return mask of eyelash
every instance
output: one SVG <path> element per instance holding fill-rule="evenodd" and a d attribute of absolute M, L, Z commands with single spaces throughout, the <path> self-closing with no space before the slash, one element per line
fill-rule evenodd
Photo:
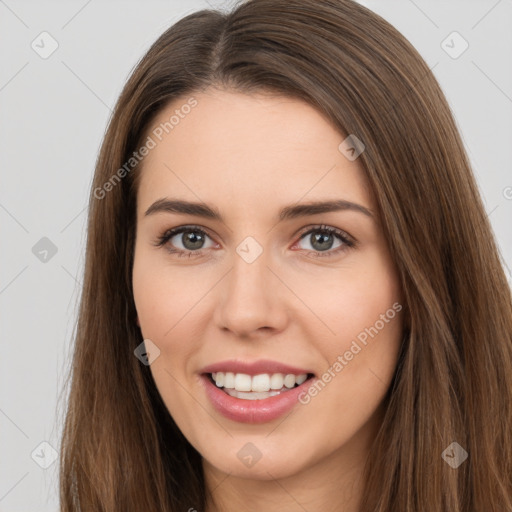
<path fill-rule="evenodd" d="M 336 235 L 344 244 L 334 250 L 322 251 L 308 251 L 316 257 L 331 257 L 356 246 L 355 241 L 344 232 L 338 229 L 324 225 L 320 225 L 312 228 L 305 232 L 301 233 L 299 241 L 311 234 L 317 232 Z M 194 232 L 211 238 L 205 231 L 198 226 L 188 225 L 166 230 L 162 235 L 158 236 L 154 244 L 156 247 L 162 247 L 172 238 L 176 235 L 185 232 Z M 167 248 L 168 252 L 178 257 L 198 257 L 203 255 L 204 249 L 193 251 Z"/>

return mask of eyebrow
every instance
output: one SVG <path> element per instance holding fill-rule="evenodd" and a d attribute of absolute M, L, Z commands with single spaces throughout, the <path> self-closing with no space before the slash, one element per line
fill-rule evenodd
<path fill-rule="evenodd" d="M 349 210 L 361 213 L 373 219 L 373 214 L 370 209 L 356 203 L 340 199 L 341 200 L 316 201 L 300 204 L 290 205 L 283 208 L 279 213 L 278 217 L 280 222 L 281 221 L 324 213 Z M 192 202 L 181 200 L 165 198 L 156 201 L 145 211 L 145 217 L 161 212 L 184 214 L 192 215 L 220 221 L 224 223 L 224 219 L 218 210 L 214 207 L 202 202 Z"/>

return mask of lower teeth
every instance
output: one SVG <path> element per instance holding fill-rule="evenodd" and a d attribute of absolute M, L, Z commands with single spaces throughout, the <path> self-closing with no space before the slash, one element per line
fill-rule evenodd
<path fill-rule="evenodd" d="M 248 400 L 259 400 L 264 399 L 281 394 L 284 389 L 288 390 L 288 388 L 283 388 L 280 390 L 273 390 L 266 392 L 246 392 L 238 391 L 234 389 L 230 389 L 222 388 L 223 391 L 229 395 L 236 398 Z"/>

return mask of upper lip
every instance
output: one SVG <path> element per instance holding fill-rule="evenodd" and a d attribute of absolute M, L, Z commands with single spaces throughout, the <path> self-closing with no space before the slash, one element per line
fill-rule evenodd
<path fill-rule="evenodd" d="M 237 360 L 225 360 L 227 361 L 218 362 L 207 366 L 202 369 L 200 373 L 206 373 L 227 372 L 248 374 L 252 376 L 265 373 L 272 374 L 276 373 L 300 375 L 301 374 L 312 374 L 313 372 L 302 368 L 291 366 L 277 361 L 267 360 L 245 361 Z"/>

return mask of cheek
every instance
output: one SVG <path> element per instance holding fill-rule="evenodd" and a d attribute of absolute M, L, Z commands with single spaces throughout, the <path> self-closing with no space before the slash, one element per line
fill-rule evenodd
<path fill-rule="evenodd" d="M 370 269 L 360 280 L 353 282 L 346 295 L 341 295 L 343 304 L 336 325 L 338 342 L 329 346 L 329 364 L 336 377 L 331 380 L 337 381 L 331 388 L 329 397 L 335 407 L 352 412 L 354 418 L 358 418 L 362 421 L 372 413 L 385 395 L 395 371 L 402 337 L 402 305 L 400 291 L 394 271 L 390 266 L 385 265 L 381 262 Z M 333 421 L 331 417 L 325 421 Z"/>
<path fill-rule="evenodd" d="M 375 329 L 381 334 L 391 334 L 391 327 L 401 323 L 396 321 L 397 312 L 393 305 L 400 303 L 400 296 L 394 275 L 385 268 L 381 268 L 362 276 L 350 283 L 345 283 L 345 293 L 340 294 L 341 308 L 336 325 L 339 334 L 344 338 L 357 339 L 363 343 L 371 334 L 376 335 Z"/>
<path fill-rule="evenodd" d="M 318 329 L 324 353 L 331 361 L 350 347 L 352 340 L 359 339 L 364 343 L 365 338 L 371 339 L 369 331 L 375 334 L 375 326 L 382 338 L 400 336 L 401 324 L 397 310 L 401 310 L 401 294 L 395 269 L 389 260 L 382 255 L 382 251 L 376 247 L 374 251 L 367 251 L 362 258 L 355 259 L 333 271 L 327 272 L 323 269 L 316 276 L 306 275 L 295 281 L 297 295 L 306 297 L 314 316 L 322 322 L 325 328 Z M 306 316 L 312 322 L 318 323 L 310 314 Z"/>
<path fill-rule="evenodd" d="M 133 292 L 135 305 L 142 333 L 145 338 L 149 338 L 156 342 L 156 338 L 161 338 L 164 333 L 170 328 L 170 323 L 172 319 L 173 304 L 168 302 L 175 293 L 170 293 L 166 286 L 165 280 L 157 278 L 157 274 L 149 266 L 144 265 L 142 261 L 136 261 L 133 272 Z"/>
<path fill-rule="evenodd" d="M 145 338 L 165 340 L 172 338 L 174 330 L 178 327 L 180 323 L 186 322 L 188 313 L 200 297 L 200 290 L 190 281 L 190 275 L 185 272 L 172 272 L 162 261 L 162 254 L 156 254 L 144 248 L 136 248 L 132 276 L 134 301 L 143 334 Z"/>
<path fill-rule="evenodd" d="M 185 376 L 192 374 L 190 368 L 194 361 L 193 355 L 200 348 L 205 321 L 208 317 L 204 309 L 209 303 L 204 296 L 212 284 L 208 285 L 207 277 L 199 279 L 203 286 L 197 286 L 198 279 L 192 266 L 177 272 L 161 262 L 163 257 L 155 258 L 152 252 L 141 249 L 138 254 L 136 250 L 133 271 L 133 295 L 142 334 L 144 339 L 149 339 L 158 346 L 161 356 L 152 363 L 151 368 L 157 382 L 172 383 L 172 375 L 183 383 Z"/>
<path fill-rule="evenodd" d="M 320 376 L 325 385 L 319 384 L 318 388 L 323 398 L 317 401 L 315 408 L 326 402 L 341 410 L 351 411 L 351 418 L 363 421 L 372 413 L 386 392 L 396 367 L 402 332 L 401 293 L 394 267 L 378 250 L 366 254 L 365 258 L 350 268 L 345 268 L 333 278 L 316 283 L 314 288 L 316 313 L 331 330 L 317 339 L 317 345 L 321 349 L 325 365 Z M 338 421 L 327 413 L 322 420 L 329 424 Z"/>
<path fill-rule="evenodd" d="M 149 367 L 159 393 L 167 408 L 181 429 L 188 431 L 193 420 L 186 405 L 188 396 L 183 387 L 190 388 L 188 364 L 197 348 L 193 341 L 201 339 L 196 331 L 197 323 L 191 321 L 194 312 L 193 307 L 198 298 L 191 287 L 183 294 L 183 286 L 187 286 L 187 279 L 180 277 L 179 273 L 174 273 L 172 278 L 162 265 L 151 261 L 151 255 L 136 253 L 133 270 L 133 293 L 143 339 L 149 339 L 159 348 L 160 354 Z"/>

